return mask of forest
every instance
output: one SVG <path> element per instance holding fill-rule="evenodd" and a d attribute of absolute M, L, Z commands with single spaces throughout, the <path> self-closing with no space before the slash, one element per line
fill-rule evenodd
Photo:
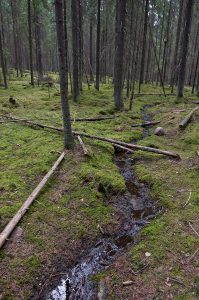
<path fill-rule="evenodd" d="M 0 0 L 0 300 L 195 300 L 199 299 L 199 49 L 199 0 Z"/>

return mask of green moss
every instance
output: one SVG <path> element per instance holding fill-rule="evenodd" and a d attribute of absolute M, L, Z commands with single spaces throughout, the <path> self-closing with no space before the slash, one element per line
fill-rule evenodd
<path fill-rule="evenodd" d="M 31 256 L 25 260 L 25 264 L 29 269 L 33 270 L 38 268 L 40 264 L 41 263 L 40 258 L 35 255 L 33 255 Z"/>

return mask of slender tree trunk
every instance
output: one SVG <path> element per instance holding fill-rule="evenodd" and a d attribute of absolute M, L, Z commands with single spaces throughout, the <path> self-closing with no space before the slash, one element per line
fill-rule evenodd
<path fill-rule="evenodd" d="M 145 62 L 146 50 L 146 42 L 147 32 L 148 18 L 149 2 L 149 0 L 146 0 L 145 7 L 145 12 L 144 27 L 143 36 L 142 47 L 141 64 L 140 74 L 139 83 L 139 94 L 141 91 L 141 84 L 143 83 L 144 75 Z"/>
<path fill-rule="evenodd" d="M 194 53 L 190 69 L 189 83 L 187 84 L 191 85 L 193 75 L 194 67 L 195 59 L 195 55 L 197 52 L 197 47 L 199 46 L 198 42 L 199 32 L 199 23 L 198 23 L 196 35 L 194 44 L 193 55 Z M 195 81 L 194 79 L 193 85 L 195 85 Z M 194 73 L 194 77 L 195 79 L 195 75 Z"/>
<path fill-rule="evenodd" d="M 10 0 L 12 16 L 12 20 L 13 34 L 14 41 L 15 55 L 15 67 L 17 74 L 17 78 L 19 75 L 19 55 L 18 50 L 17 35 L 16 18 L 16 2 L 12 0 Z"/>
<path fill-rule="evenodd" d="M 32 48 L 33 50 L 32 35 L 32 23 L 31 19 L 32 21 L 31 14 L 31 2 L 32 1 L 28 0 L 28 21 L 29 37 L 29 62 L 30 68 L 31 80 L 31 84 L 34 88 L 34 81 L 33 64 L 33 53 Z"/>
<path fill-rule="evenodd" d="M 0 53 L 1 63 L 3 76 L 4 82 L 4 86 L 6 90 L 8 87 L 7 83 L 6 70 L 5 66 L 4 53 L 3 49 L 2 36 L 1 27 L 0 30 Z"/>
<path fill-rule="evenodd" d="M 65 59 L 66 67 L 66 71 L 67 77 L 66 75 L 67 87 L 68 85 L 68 41 L 67 26 L 67 11 L 66 0 L 63 0 L 63 9 L 64 25 L 64 34 L 65 50 Z"/>
<path fill-rule="evenodd" d="M 55 0 L 55 7 L 56 23 L 57 35 L 59 54 L 60 81 L 61 99 L 61 100 L 63 116 L 64 134 L 64 147 L 68 149 L 70 149 L 74 147 L 74 140 L 71 127 L 70 112 L 69 104 L 67 99 L 68 91 L 67 79 L 66 60 L 67 55 L 65 47 L 64 23 L 63 16 L 63 5 L 62 0 Z"/>
<path fill-rule="evenodd" d="M 178 56 L 179 46 L 180 36 L 182 20 L 183 8 L 183 4 L 184 0 L 180 0 L 179 12 L 178 21 L 176 36 L 175 47 L 173 60 L 172 67 L 171 84 L 171 93 L 173 93 L 174 89 L 174 85 L 176 82 L 177 72 Z"/>
<path fill-rule="evenodd" d="M 197 69 L 199 74 L 198 65 L 199 67 L 199 49 L 198 51 L 197 58 L 195 68 L 193 81 L 192 90 L 192 95 L 194 93 L 195 87 L 195 83 L 197 75 Z"/>
<path fill-rule="evenodd" d="M 40 18 L 38 10 L 36 6 L 34 8 L 34 13 L 35 29 L 35 33 L 36 51 L 37 68 L 38 76 L 38 84 L 39 86 L 40 82 L 43 77 L 44 72 L 43 71 L 42 53 L 41 38 L 41 29 Z"/>
<path fill-rule="evenodd" d="M 123 67 L 124 47 L 124 37 L 125 29 L 126 9 L 126 0 L 117 0 L 116 3 L 116 13 L 115 34 L 115 50 L 114 71 L 114 92 L 115 106 L 117 110 L 121 110 L 123 107 L 122 91 L 123 75 Z"/>
<path fill-rule="evenodd" d="M 82 83 L 83 79 L 83 60 L 84 62 L 83 53 L 83 33 L 82 16 L 82 0 L 78 0 L 78 30 L 79 28 L 78 33 L 79 51 L 78 57 L 79 69 L 79 90 L 82 91 L 83 87 Z"/>
<path fill-rule="evenodd" d="M 89 64 L 90 76 L 90 81 L 92 82 L 94 81 L 93 74 L 93 21 L 91 16 L 90 21 L 90 26 L 89 30 L 90 28 L 89 32 L 90 30 L 89 34 L 90 32 L 89 45 L 89 58 L 90 58 L 89 62 L 90 66 Z"/>
<path fill-rule="evenodd" d="M 184 29 L 181 36 L 181 40 L 180 59 L 179 65 L 178 80 L 177 93 L 177 97 L 183 97 L 183 94 L 185 79 L 186 66 L 188 49 L 189 41 L 189 37 L 191 26 L 192 13 L 193 9 L 194 0 L 187 0 L 186 7 L 185 5 L 184 24 Z"/>
<path fill-rule="evenodd" d="M 77 15 L 78 11 L 77 6 L 77 0 L 72 0 L 71 3 L 72 24 L 72 47 L 73 65 L 73 101 L 77 102 L 77 98 L 79 94 L 79 77 L 78 60 L 79 46 L 78 48 L 79 43 L 78 42 L 78 24 Z"/>
<path fill-rule="evenodd" d="M 101 0 L 98 0 L 98 4 L 97 19 L 97 30 L 96 47 L 96 78 L 95 87 L 98 91 L 99 90 L 100 84 L 100 49 L 101 31 Z"/>

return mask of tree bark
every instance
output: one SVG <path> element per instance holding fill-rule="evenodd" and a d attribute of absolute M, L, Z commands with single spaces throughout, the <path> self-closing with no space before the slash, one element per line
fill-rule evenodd
<path fill-rule="evenodd" d="M 78 52 L 79 54 L 78 45 L 78 27 L 77 12 L 78 14 L 77 5 L 77 0 L 72 0 L 71 2 L 71 6 L 72 24 L 72 47 L 73 65 L 73 101 L 76 102 L 79 94 L 79 78 L 78 59 Z"/>
<path fill-rule="evenodd" d="M 97 30 L 96 47 L 96 78 L 95 87 L 98 91 L 99 90 L 100 84 L 100 49 L 101 31 L 101 0 L 98 0 L 98 4 L 97 19 Z"/>
<path fill-rule="evenodd" d="M 173 93 L 174 89 L 174 84 L 176 83 L 177 71 L 178 56 L 179 46 L 180 37 L 181 27 L 182 21 L 183 7 L 184 0 L 180 0 L 179 12 L 177 28 L 176 36 L 175 47 L 173 60 L 172 67 L 171 84 L 171 93 Z"/>
<path fill-rule="evenodd" d="M 61 98 L 61 100 L 63 117 L 64 135 L 64 148 L 69 149 L 73 148 L 74 144 L 74 140 L 71 127 L 70 112 L 69 104 L 68 101 L 67 97 L 68 91 L 67 78 L 68 74 L 66 68 L 66 57 L 67 55 L 65 47 L 64 25 L 63 14 L 63 5 L 62 0 L 56 0 L 55 3 L 56 28 L 57 32 L 58 47 L 59 53 L 60 82 Z"/>
<path fill-rule="evenodd" d="M 31 84 L 34 88 L 34 81 L 33 64 L 33 53 L 32 48 L 33 50 L 32 35 L 32 26 L 31 9 L 31 2 L 32 1 L 28 0 L 28 22 L 29 38 L 29 60 L 30 68 L 31 80 Z"/>
<path fill-rule="evenodd" d="M 145 12 L 144 27 L 143 36 L 142 47 L 141 64 L 140 74 L 139 83 L 139 94 L 141 91 L 141 84 L 143 83 L 144 75 L 145 62 L 146 50 L 146 42 L 147 32 L 148 18 L 149 4 L 149 0 L 146 0 L 145 7 Z"/>
<path fill-rule="evenodd" d="M 6 70 L 4 56 L 3 45 L 2 41 L 2 37 L 1 26 L 0 29 L 0 53 L 1 63 L 3 76 L 4 82 L 4 86 L 6 90 L 8 87 L 7 83 Z"/>
<path fill-rule="evenodd" d="M 90 81 L 92 82 L 94 81 L 93 74 L 93 21 L 91 17 L 90 18 L 90 22 L 89 35 L 90 33 L 89 42 L 89 55 L 90 61 L 89 59 L 90 66 L 89 64 L 90 76 Z"/>
<path fill-rule="evenodd" d="M 187 0 L 185 8 L 184 21 L 184 29 L 181 36 L 181 40 L 180 59 L 179 65 L 178 80 L 177 93 L 177 97 L 183 97 L 184 86 L 185 82 L 185 75 L 186 69 L 187 57 L 189 42 L 189 37 L 191 26 L 192 13 L 193 9 L 194 0 Z"/>
<path fill-rule="evenodd" d="M 115 49 L 114 70 L 114 97 L 116 110 L 121 110 L 123 107 L 122 89 L 123 85 L 123 68 L 124 46 L 124 38 L 125 30 L 126 8 L 126 0 L 117 0 L 116 3 L 116 12 L 115 33 Z"/>

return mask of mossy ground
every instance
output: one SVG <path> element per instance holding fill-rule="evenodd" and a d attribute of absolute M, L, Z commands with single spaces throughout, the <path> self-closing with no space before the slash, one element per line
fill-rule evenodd
<path fill-rule="evenodd" d="M 138 158 L 137 171 L 140 179 L 150 183 L 152 195 L 164 209 L 164 213 L 143 230 L 139 244 L 131 249 L 125 257 L 123 265 L 124 272 L 119 271 L 116 266 L 108 271 L 109 285 L 114 286 L 108 298 L 115 299 L 131 299 L 132 288 L 121 289 L 122 279 L 129 277 L 128 268 L 139 269 L 143 264 L 143 256 L 146 251 L 152 254 L 149 260 L 149 268 L 137 277 L 137 286 L 144 282 L 147 290 L 150 281 L 155 282 L 154 286 L 164 291 L 162 299 L 170 292 L 181 297 L 175 299 L 192 299 L 193 292 L 197 293 L 197 277 L 195 271 L 198 265 L 195 257 L 191 263 L 191 267 L 185 269 L 190 275 L 185 274 L 181 262 L 188 254 L 192 255 L 197 248 L 198 239 L 188 225 L 190 220 L 196 229 L 198 228 L 198 183 L 199 163 L 196 153 L 198 149 L 199 127 L 197 119 L 182 132 L 178 131 L 178 122 L 192 107 L 189 90 L 186 91 L 186 99 L 181 103 L 176 103 L 174 97 L 157 97 L 137 98 L 134 102 L 133 112 L 126 111 L 119 113 L 114 112 L 113 97 L 113 86 L 107 83 L 98 93 L 92 86 L 89 91 L 86 86 L 76 105 L 70 100 L 72 118 L 109 115 L 119 115 L 115 119 L 99 122 L 73 122 L 73 129 L 125 141 L 139 139 L 142 135 L 142 128 L 132 129 L 131 125 L 142 121 L 142 108 L 147 104 L 161 103 L 150 109 L 156 119 L 161 119 L 161 124 L 168 133 L 166 137 L 157 137 L 152 134 L 139 143 L 146 145 L 152 145 L 177 152 L 182 156 L 182 160 L 178 162 L 152 154 L 138 152 L 133 155 Z M 12 238 L 0 252 L 1 265 L 0 276 L 0 295 L 5 299 L 27 299 L 36 291 L 42 292 L 54 276 L 71 264 L 81 255 L 81 251 L 91 244 L 100 233 L 97 226 L 113 229 L 118 221 L 111 206 L 107 205 L 104 194 L 98 191 L 100 184 L 107 188 L 111 195 L 125 189 L 125 183 L 112 160 L 114 150 L 110 144 L 84 139 L 91 153 L 90 158 L 84 158 L 78 143 L 74 152 L 68 152 L 64 162 L 37 199 L 19 225 L 22 230 L 21 236 Z M 1 124 L 0 191 L 0 230 L 3 228 L 58 157 L 57 151 L 62 151 L 63 143 L 62 135 L 52 131 L 29 127 L 14 123 Z M 29 87 L 27 80 L 11 80 L 9 89 L 0 92 L 0 115 L 7 114 L 55 126 L 62 126 L 60 106 L 60 98 L 57 85 L 50 89 L 50 98 L 47 87 Z M 185 282 L 186 288 L 172 283 L 171 287 L 165 287 L 165 280 L 171 275 Z M 159 92 L 161 88 L 150 86 L 144 86 L 142 91 Z M 10 95 L 16 99 L 20 106 L 14 108 L 9 102 Z M 192 190 L 190 203 L 186 208 L 182 208 L 189 195 Z M 174 113 L 174 109 L 186 109 L 186 112 Z M 157 269 L 164 265 L 164 270 L 158 274 Z M 128 108 L 128 100 L 125 100 L 125 108 Z M 153 299 L 151 298 L 134 298 L 138 299 Z"/>

